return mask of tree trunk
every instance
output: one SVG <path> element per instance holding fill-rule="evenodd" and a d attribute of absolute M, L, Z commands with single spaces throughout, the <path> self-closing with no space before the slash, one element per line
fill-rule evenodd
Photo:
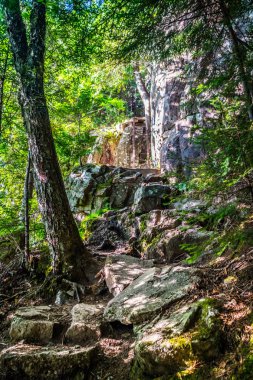
<path fill-rule="evenodd" d="M 28 160 L 25 179 L 23 198 L 20 215 L 21 216 L 21 220 L 24 225 L 24 231 L 21 232 L 20 237 L 20 248 L 24 253 L 24 267 L 29 269 L 30 263 L 30 246 L 29 242 L 30 238 L 30 218 L 29 214 L 30 208 L 30 201 L 33 195 L 34 184 L 30 154 L 28 154 Z"/>
<path fill-rule="evenodd" d="M 6 78 L 8 64 L 9 52 L 9 46 L 8 46 L 5 54 L 5 58 L 3 64 L 3 69 L 0 78 L 0 135 L 2 132 L 2 123 L 3 115 L 4 97 L 4 86 Z"/>
<path fill-rule="evenodd" d="M 21 81 L 21 94 L 20 101 L 22 105 L 23 116 L 27 130 L 29 147 L 33 169 L 35 186 L 40 209 L 43 219 L 52 256 L 54 273 L 68 273 L 74 279 L 80 280 L 80 259 L 83 254 L 87 262 L 91 259 L 82 242 L 77 227 L 70 209 L 56 153 L 44 91 L 44 63 L 46 22 L 45 17 L 46 10 L 45 3 L 38 0 L 33 1 L 31 16 L 30 37 L 30 43 L 28 47 L 26 31 L 22 17 L 18 0 L 5 0 L 4 5 L 10 40 L 14 57 L 15 67 Z"/>

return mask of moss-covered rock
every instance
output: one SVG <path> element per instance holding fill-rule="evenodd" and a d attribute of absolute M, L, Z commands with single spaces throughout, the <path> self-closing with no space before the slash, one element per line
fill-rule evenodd
<path fill-rule="evenodd" d="M 155 379 L 159 377 L 163 379 L 171 379 L 180 372 L 185 371 L 196 361 L 209 361 L 215 359 L 220 354 L 222 337 L 221 328 L 221 323 L 218 314 L 217 306 L 213 300 L 209 299 L 204 299 L 186 306 L 173 313 L 168 318 L 163 318 L 157 322 L 152 326 L 147 326 L 139 335 L 135 349 L 135 358 L 131 373 L 131 379 L 136 380 L 138 379 L 143 380 Z"/>

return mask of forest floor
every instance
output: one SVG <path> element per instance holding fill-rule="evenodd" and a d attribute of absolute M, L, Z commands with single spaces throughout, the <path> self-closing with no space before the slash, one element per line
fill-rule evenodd
<path fill-rule="evenodd" d="M 199 288 L 189 295 L 188 299 L 184 299 L 180 302 L 192 301 L 206 297 L 211 297 L 220 301 L 221 307 L 221 318 L 223 319 L 227 345 L 225 354 L 220 361 L 216 363 L 216 379 L 230 379 L 234 370 L 239 366 L 241 361 L 240 346 L 243 342 L 247 342 L 252 331 L 249 318 L 253 305 L 253 251 L 241 253 L 240 256 L 232 257 L 228 254 L 213 260 L 205 265 L 199 265 L 198 268 L 202 271 L 204 280 Z M 45 296 L 44 287 L 45 282 L 39 280 L 34 276 L 29 276 L 20 268 L 20 262 L 17 258 L 6 265 L 1 264 L 0 271 L 0 351 L 11 344 L 8 333 L 12 316 L 18 307 L 32 305 L 54 305 L 55 295 L 50 297 Z M 110 330 L 106 331 L 99 341 L 99 352 L 96 360 L 90 372 L 90 380 L 126 380 L 134 354 L 134 335 L 131 326 L 125 326 L 119 323 L 113 323 Z M 112 297 L 106 288 L 100 294 L 96 294 L 96 285 L 86 289 L 85 295 L 81 297 L 81 302 L 92 304 L 102 303 L 106 304 Z M 70 310 L 77 301 L 73 300 L 67 304 L 58 307 L 57 312 L 67 324 L 70 320 Z M 196 363 L 197 367 L 201 363 Z"/>

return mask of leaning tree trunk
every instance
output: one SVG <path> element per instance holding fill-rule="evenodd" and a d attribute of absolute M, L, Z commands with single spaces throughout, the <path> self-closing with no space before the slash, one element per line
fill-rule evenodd
<path fill-rule="evenodd" d="M 29 149 L 32 163 L 36 191 L 40 209 L 45 226 L 48 242 L 51 250 L 53 262 L 53 269 L 55 273 L 68 273 L 74 278 L 80 277 L 80 260 L 82 254 L 87 262 L 85 272 L 87 276 L 88 265 L 91 261 L 90 257 L 83 244 L 81 239 L 69 205 L 56 153 L 44 91 L 44 63 L 46 23 L 45 16 L 46 10 L 44 1 L 34 0 L 32 6 L 30 36 L 30 44 L 28 44 L 25 26 L 21 14 L 19 0 L 5 0 L 4 5 L 10 40 L 15 62 L 15 67 L 21 82 L 21 95 L 20 100 L 22 107 L 22 111 L 28 135 Z"/>

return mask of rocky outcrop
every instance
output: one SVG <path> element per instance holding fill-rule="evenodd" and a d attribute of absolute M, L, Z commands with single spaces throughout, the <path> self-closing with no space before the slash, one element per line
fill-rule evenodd
<path fill-rule="evenodd" d="M 170 186 L 156 183 L 152 183 L 148 184 L 144 184 L 137 189 L 134 196 L 134 211 L 139 214 L 146 213 L 150 211 L 164 208 L 164 204 L 169 198 L 171 191 Z"/>
<path fill-rule="evenodd" d="M 66 187 L 71 209 L 75 213 L 88 213 L 107 208 L 119 209 L 132 206 L 134 202 L 135 193 L 141 183 L 149 180 L 146 175 L 157 172 L 154 170 L 137 169 L 139 170 L 110 167 L 89 164 L 78 168 L 71 173 L 66 183 Z M 162 181 L 162 177 L 157 177 L 157 182 Z"/>
<path fill-rule="evenodd" d="M 192 130 L 195 124 L 203 124 L 205 109 L 201 104 L 200 99 L 191 102 L 193 88 L 196 78 L 190 74 L 185 72 L 185 68 L 191 64 L 188 56 L 179 59 L 149 64 L 146 81 L 139 71 L 135 72 L 137 86 L 142 99 L 145 112 L 145 118 L 136 117 L 123 123 L 115 128 L 114 135 L 110 137 L 98 137 L 93 153 L 88 158 L 88 163 L 122 166 L 126 168 L 133 168 L 154 167 L 166 172 L 180 174 L 188 177 L 191 173 L 192 167 L 202 161 L 204 157 L 204 148 L 195 141 L 198 136 L 197 132 Z M 140 83 L 144 85 L 145 81 L 150 83 L 149 90 L 145 87 L 144 98 Z"/>
<path fill-rule="evenodd" d="M 166 177 L 141 169 L 136 170 L 92 165 L 87 165 L 75 170 L 70 176 L 67 186 L 71 207 L 80 222 L 90 212 L 94 212 L 94 217 L 89 219 L 85 225 L 88 244 L 101 250 L 106 249 L 113 251 L 127 243 L 132 255 L 148 259 L 154 259 L 160 262 L 172 263 L 177 262 L 187 257 L 186 245 L 196 245 L 200 247 L 203 242 L 212 238 L 212 231 L 205 231 L 198 225 L 191 226 L 187 224 L 187 218 L 195 215 L 205 208 L 205 203 L 192 199 L 175 202 L 171 202 L 176 193 L 172 186 L 166 182 Z"/>

